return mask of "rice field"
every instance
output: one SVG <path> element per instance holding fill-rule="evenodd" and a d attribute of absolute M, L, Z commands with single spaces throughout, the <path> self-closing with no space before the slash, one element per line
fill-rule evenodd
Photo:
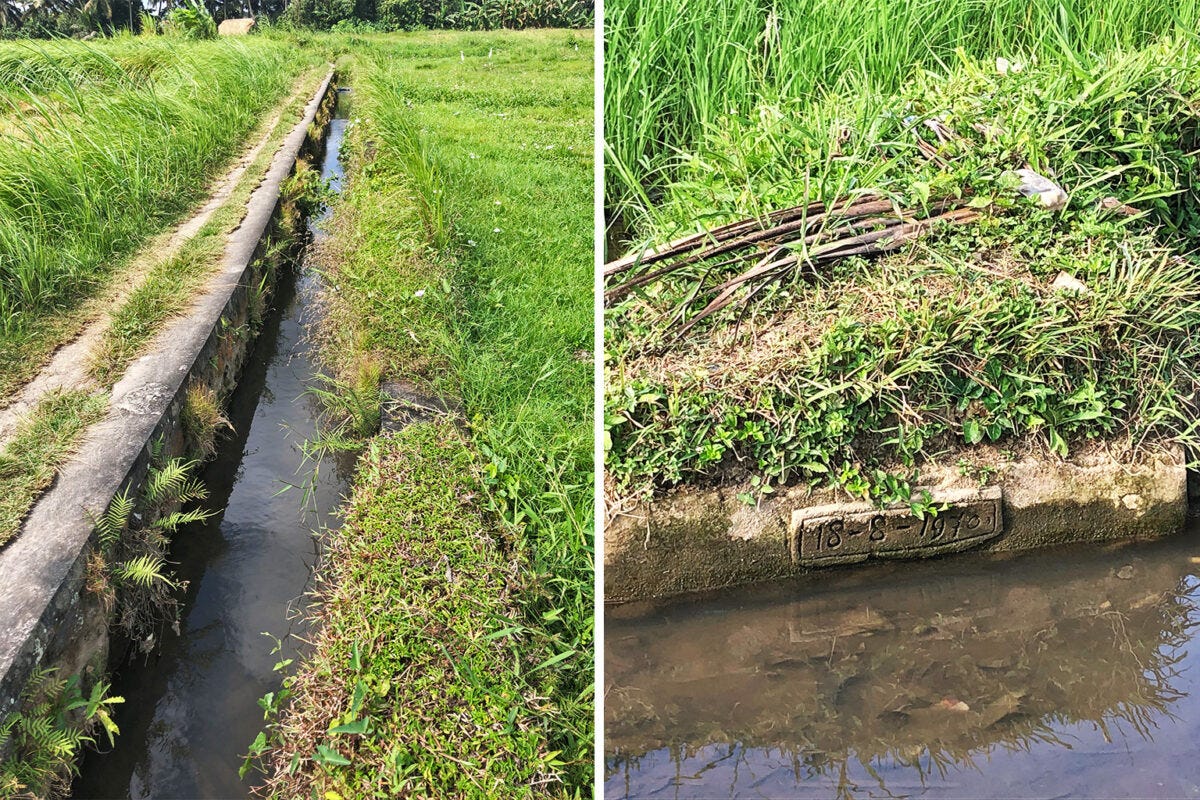
<path fill-rule="evenodd" d="M 48 317 L 65 312 L 101 287 L 116 265 L 146 239 L 168 226 L 205 193 L 209 179 L 240 151 L 242 141 L 257 122 L 278 104 L 313 57 L 294 47 L 264 39 L 242 42 L 189 42 L 177 39 L 121 37 L 97 42 L 25 41 L 0 44 L 0 371 L 27 357 L 26 349 Z"/>
<path fill-rule="evenodd" d="M 889 96 L 926 74 L 945 75 L 966 60 L 987 61 L 1002 57 L 1019 64 L 1060 65 L 1068 72 L 1090 71 L 1115 53 L 1138 50 L 1166 34 L 1194 35 L 1200 21 L 1200 6 L 1193 1 L 1149 0 L 951 0 L 869 0 L 853 3 L 819 0 L 778 3 L 771 0 L 679 0 L 657 3 L 617 0 L 605 6 L 605 73 L 606 203 L 610 221 L 637 227 L 647 216 L 655 216 L 665 187 L 678 176 L 678 167 L 728 120 L 755 122 L 765 107 L 783 106 L 788 114 L 819 113 L 832 97 L 844 105 L 849 99 Z M 760 132 L 762 158 L 782 158 L 768 129 Z"/>

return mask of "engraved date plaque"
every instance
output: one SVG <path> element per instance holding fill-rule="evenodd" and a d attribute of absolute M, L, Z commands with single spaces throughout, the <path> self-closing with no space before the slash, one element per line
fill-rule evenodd
<path fill-rule="evenodd" d="M 879 509 L 867 503 L 827 505 L 793 510 L 788 537 L 792 560 L 803 567 L 852 563 L 870 558 L 919 558 L 966 550 L 999 536 L 1003 530 L 1001 488 L 988 487 L 983 489 L 933 493 L 933 503 L 942 509 L 935 515 L 929 513 L 919 519 L 907 506 Z"/>

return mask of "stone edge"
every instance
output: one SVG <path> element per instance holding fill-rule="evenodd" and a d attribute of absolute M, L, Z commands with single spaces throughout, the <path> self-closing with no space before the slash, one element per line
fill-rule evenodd
<path fill-rule="evenodd" d="M 810 567 L 792 562 L 788 530 L 794 509 L 828 507 L 851 512 L 863 510 L 861 501 L 849 501 L 843 492 L 792 487 L 760 500 L 757 506 L 746 506 L 737 495 L 753 489 L 748 484 L 705 488 L 682 487 L 648 503 L 610 508 L 603 529 L 603 576 L 605 604 L 620 604 L 690 594 L 740 585 L 781 580 L 819 581 L 824 573 L 885 562 L 878 557 L 856 561 L 857 567 L 833 565 Z M 1067 461 L 1034 456 L 999 468 L 994 480 L 1002 490 L 1003 532 L 974 548 L 970 551 L 1016 552 L 1079 542 L 1109 542 L 1160 537 L 1182 531 L 1188 510 L 1187 477 L 1183 448 L 1170 447 L 1135 466 L 1103 454 Z M 923 488 L 943 497 L 956 490 L 980 487 L 952 464 L 923 471 Z"/>

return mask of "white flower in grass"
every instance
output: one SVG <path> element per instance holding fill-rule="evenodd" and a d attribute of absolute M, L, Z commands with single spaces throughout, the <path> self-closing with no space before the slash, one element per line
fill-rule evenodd
<path fill-rule="evenodd" d="M 469 153 L 469 158 L 473 160 L 478 159 L 478 155 L 472 152 L 473 153 Z"/>
<path fill-rule="evenodd" d="M 420 298 L 424 296 L 426 292 L 426 289 L 421 289 L 414 292 L 413 297 L 416 298 Z"/>
<path fill-rule="evenodd" d="M 500 228 L 499 229 L 498 227 L 493 229 L 493 233 L 500 233 L 502 232 Z"/>

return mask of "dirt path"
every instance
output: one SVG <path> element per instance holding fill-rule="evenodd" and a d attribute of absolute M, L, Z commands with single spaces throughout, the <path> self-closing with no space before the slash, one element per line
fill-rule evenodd
<path fill-rule="evenodd" d="M 102 387 L 89 375 L 89 364 L 96 346 L 100 343 L 114 313 L 143 282 L 156 265 L 175 256 L 232 196 L 247 172 L 271 141 L 285 113 L 302 98 L 311 94 L 313 87 L 321 78 L 321 73 L 314 70 L 297 79 L 290 96 L 276 108 L 274 115 L 258 129 L 258 138 L 214 184 L 207 199 L 191 216 L 171 229 L 153 238 L 137 252 L 127 265 L 111 282 L 112 289 L 92 303 L 84 315 L 92 317 L 74 338 L 57 348 L 47 363 L 38 374 L 10 397 L 8 406 L 0 410 L 0 448 L 8 444 L 22 418 L 36 407 L 43 397 L 54 390 L 77 389 L 95 390 Z"/>

